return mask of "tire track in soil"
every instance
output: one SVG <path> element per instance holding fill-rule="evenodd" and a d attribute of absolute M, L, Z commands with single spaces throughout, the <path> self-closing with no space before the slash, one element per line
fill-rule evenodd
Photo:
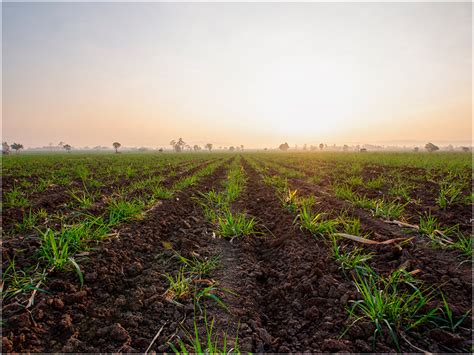
<path fill-rule="evenodd" d="M 330 260 L 330 252 L 322 241 L 306 235 L 293 225 L 294 216 L 282 209 L 273 189 L 263 184 L 258 173 L 243 159 L 243 166 L 248 177 L 246 189 L 232 207 L 237 210 L 258 218 L 260 225 L 267 227 L 261 230 L 266 233 L 267 237 L 248 237 L 235 240 L 223 247 L 223 261 L 226 275 L 223 279 L 227 287 L 238 293 L 238 297 L 232 297 L 229 302 L 232 313 L 240 319 L 239 347 L 241 351 L 272 352 L 309 351 L 313 352 L 330 351 L 371 351 L 370 347 L 365 341 L 370 335 L 371 326 L 352 327 L 352 335 L 356 338 L 354 342 L 338 339 L 346 324 L 347 315 L 344 306 L 350 299 L 355 299 L 355 290 L 351 283 L 341 277 L 337 270 L 337 265 Z M 381 345 L 379 349 L 388 351 L 393 349 Z M 271 238 L 266 228 L 276 237 Z"/>
<path fill-rule="evenodd" d="M 187 256 L 191 251 L 198 250 L 201 255 L 210 255 L 214 252 L 208 245 L 211 232 L 200 208 L 193 200 L 198 194 L 209 190 L 226 176 L 223 163 L 210 175 L 201 179 L 196 186 L 176 194 L 172 199 L 162 201 L 158 207 L 151 210 L 143 220 L 132 222 L 122 228 L 119 237 L 102 242 L 98 249 L 90 253 L 88 262 L 81 263 L 85 277 L 85 285 L 81 290 L 74 273 L 59 273 L 50 276 L 47 289 L 51 294 L 37 293 L 34 307 L 28 311 L 23 308 L 14 309 L 4 312 L 3 351 L 30 352 L 60 351 L 65 352 L 144 352 L 160 327 L 165 326 L 162 333 L 151 350 L 164 351 L 169 349 L 164 342 L 177 331 L 180 320 L 186 319 L 185 325 L 192 330 L 193 305 L 177 306 L 164 300 L 163 295 L 168 287 L 163 275 L 167 272 L 174 273 L 178 268 L 169 262 L 173 252 L 167 249 L 163 242 L 171 243 L 173 249 Z"/>
<path fill-rule="evenodd" d="M 418 270 L 423 271 L 416 276 L 423 281 L 426 285 L 440 287 L 450 304 L 456 319 L 459 319 L 472 308 L 472 284 L 471 265 L 465 262 L 463 263 L 458 251 L 452 250 L 436 249 L 429 246 L 426 240 L 416 237 L 413 241 L 403 246 L 401 250 L 390 245 L 372 246 L 365 246 L 365 250 L 375 252 L 376 256 L 368 262 L 378 273 L 386 274 L 402 266 L 408 271 Z M 364 231 L 378 232 L 373 239 L 384 240 L 399 237 L 407 237 L 406 231 L 398 226 L 388 224 L 370 215 L 368 211 L 358 208 L 327 193 L 316 186 L 299 179 L 288 179 L 292 189 L 296 189 L 304 196 L 316 196 L 321 206 L 324 206 L 323 212 L 327 213 L 334 218 L 338 215 L 335 211 L 349 210 L 353 216 L 360 218 Z M 460 336 L 451 334 L 442 330 L 432 331 L 433 337 L 431 342 L 417 344 L 422 348 L 427 346 L 431 352 L 450 351 L 454 349 L 462 352 L 468 345 L 472 319 L 472 314 L 464 320 L 463 325 L 468 331 L 462 331 Z M 442 305 L 442 300 L 438 299 L 429 305 L 434 308 Z M 406 351 L 414 351 L 411 347 Z"/>

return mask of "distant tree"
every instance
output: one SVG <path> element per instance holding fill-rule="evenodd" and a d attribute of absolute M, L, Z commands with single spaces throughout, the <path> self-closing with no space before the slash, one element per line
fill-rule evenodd
<path fill-rule="evenodd" d="M 264 150 L 265 151 L 267 151 L 269 149 L 265 147 Z"/>
<path fill-rule="evenodd" d="M 452 151 L 454 150 L 454 148 L 452 144 L 450 144 L 447 146 L 447 150 Z"/>
<path fill-rule="evenodd" d="M 429 152 L 433 152 L 439 150 L 439 147 L 430 142 L 425 145 L 425 149 Z"/>
<path fill-rule="evenodd" d="M 3 142 L 2 145 L 2 154 L 7 155 L 10 153 L 10 147 L 7 142 Z"/>
<path fill-rule="evenodd" d="M 201 147 L 197 145 L 194 145 L 193 147 L 194 151 L 198 151 L 201 150 Z"/>
<path fill-rule="evenodd" d="M 461 149 L 463 152 L 469 152 L 470 148 L 468 147 L 462 146 Z"/>
<path fill-rule="evenodd" d="M 59 148 L 63 148 L 63 147 L 65 143 L 62 141 L 61 140 L 58 144 Z"/>
<path fill-rule="evenodd" d="M 11 148 L 17 152 L 18 154 L 19 150 L 20 150 L 24 148 L 22 144 L 17 143 L 13 143 L 11 146 Z"/>
<path fill-rule="evenodd" d="M 234 146 L 230 146 L 229 149 L 229 151 L 233 152 L 235 150 Z"/>
<path fill-rule="evenodd" d="M 322 150 L 323 150 L 324 146 L 324 144 L 322 143 L 319 144 L 319 149 Z"/>
<path fill-rule="evenodd" d="M 307 148 L 307 144 L 304 144 L 303 146 L 303 150 L 305 150 L 306 152 Z"/>
<path fill-rule="evenodd" d="M 71 145 L 67 144 L 66 144 L 64 146 L 63 144 L 63 149 L 65 149 L 68 153 L 70 152 L 72 148 Z"/>
<path fill-rule="evenodd" d="M 414 150 L 414 152 L 419 152 L 419 147 L 415 147 Z"/>
<path fill-rule="evenodd" d="M 244 149 L 244 145 L 241 145 L 240 147 L 242 152 Z"/>
<path fill-rule="evenodd" d="M 118 150 L 121 146 L 122 145 L 118 142 L 114 142 L 113 145 L 114 148 L 116 153 L 118 153 Z"/>
<path fill-rule="evenodd" d="M 163 148 L 158 149 L 159 152 L 162 153 L 163 152 Z"/>
<path fill-rule="evenodd" d="M 210 153 L 213 147 L 213 144 L 212 143 L 208 143 L 205 145 L 205 149 L 209 150 Z"/>
<path fill-rule="evenodd" d="M 282 151 L 287 151 L 289 148 L 289 146 L 287 142 L 283 143 L 285 144 L 280 144 L 279 149 Z"/>
<path fill-rule="evenodd" d="M 367 149 L 365 148 L 361 148 L 359 151 L 359 152 L 364 153 L 368 152 L 367 151 Z"/>
<path fill-rule="evenodd" d="M 181 152 L 186 145 L 187 147 L 187 145 L 183 140 L 182 138 L 179 138 L 178 141 L 172 140 L 170 143 L 170 144 L 176 152 Z"/>
<path fill-rule="evenodd" d="M 343 151 L 346 152 L 347 152 L 349 148 L 347 144 L 344 144 L 343 147 Z"/>

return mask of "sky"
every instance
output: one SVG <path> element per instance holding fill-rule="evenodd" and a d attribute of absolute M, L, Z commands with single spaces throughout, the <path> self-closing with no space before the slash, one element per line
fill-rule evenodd
<path fill-rule="evenodd" d="M 216 146 L 242 145 L 257 148 L 277 146 L 286 141 L 290 144 L 399 143 L 432 141 L 436 143 L 462 143 L 471 141 L 472 67 L 472 7 L 469 3 L 2 3 L 2 138 L 10 143 L 19 142 L 29 147 L 67 142 L 75 147 L 105 145 L 118 141 L 124 146 L 166 146 L 171 140 L 181 137 L 190 144 L 212 143 Z"/>

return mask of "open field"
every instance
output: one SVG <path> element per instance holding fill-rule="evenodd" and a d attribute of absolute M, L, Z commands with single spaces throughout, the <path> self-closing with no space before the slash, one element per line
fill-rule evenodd
<path fill-rule="evenodd" d="M 48 154 L 42 155 L 14 154 L 4 157 L 2 180 L 2 322 L 3 352 L 338 352 L 421 352 L 470 352 L 472 348 L 472 154 L 462 153 L 243 153 Z"/>

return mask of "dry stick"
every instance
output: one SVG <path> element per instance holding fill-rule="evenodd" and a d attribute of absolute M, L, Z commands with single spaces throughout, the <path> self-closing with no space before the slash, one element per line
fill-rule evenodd
<path fill-rule="evenodd" d="M 419 227 L 418 225 L 414 225 L 396 220 L 390 221 L 392 220 L 384 220 L 385 223 L 398 225 L 398 226 L 411 228 L 416 230 L 419 231 Z M 453 242 L 453 240 L 445 235 L 446 234 L 441 231 L 436 229 L 432 232 L 439 234 L 447 243 L 452 244 Z"/>
<path fill-rule="evenodd" d="M 41 279 L 36 285 L 34 290 L 33 291 L 31 296 L 30 297 L 26 306 L 27 309 L 33 305 L 35 296 L 41 284 L 44 280 L 44 279 Z M 46 277 L 47 273 L 45 273 L 46 270 L 43 271 L 44 277 L 45 279 Z"/>
<path fill-rule="evenodd" d="M 396 220 L 384 220 L 385 223 L 398 225 L 398 226 L 402 227 L 406 227 L 411 228 L 417 230 L 419 230 L 419 226 L 410 224 L 408 223 L 403 222 Z"/>
<path fill-rule="evenodd" d="M 145 351 L 145 353 L 146 355 L 154 343 L 161 333 L 164 328 L 165 324 L 166 326 L 166 321 L 164 325 L 163 323 L 163 325 L 158 331 L 152 340 L 148 347 Z"/>
<path fill-rule="evenodd" d="M 355 241 L 366 244 L 381 245 L 391 244 L 400 241 L 407 241 L 413 238 L 396 238 L 380 242 L 368 239 L 353 235 L 344 233 L 335 233 L 335 235 L 341 237 Z"/>

